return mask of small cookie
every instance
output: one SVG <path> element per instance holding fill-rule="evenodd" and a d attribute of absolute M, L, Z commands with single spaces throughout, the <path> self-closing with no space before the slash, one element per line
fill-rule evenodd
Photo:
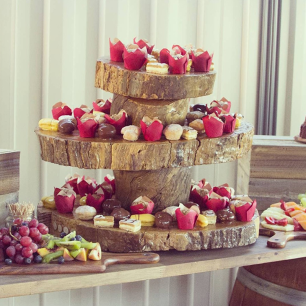
<path fill-rule="evenodd" d="M 189 123 L 189 127 L 190 127 L 196 130 L 197 131 L 199 132 L 197 133 L 204 133 L 205 131 L 203 121 L 202 119 L 197 119 Z"/>
<path fill-rule="evenodd" d="M 96 209 L 93 207 L 86 205 L 82 205 L 84 206 L 79 206 L 74 212 L 74 214 L 77 219 L 84 220 L 92 220 L 97 213 Z"/>
<path fill-rule="evenodd" d="M 177 124 L 171 124 L 167 126 L 166 127 L 163 131 L 163 133 L 165 136 L 167 140 L 179 140 L 181 138 L 183 131 L 183 127 L 181 125 Z"/>
<path fill-rule="evenodd" d="M 121 129 L 121 134 L 123 134 L 123 139 L 130 141 L 134 141 L 138 140 L 138 139 L 140 135 L 141 131 L 140 127 L 133 125 L 129 125 L 131 126 L 126 126 Z"/>

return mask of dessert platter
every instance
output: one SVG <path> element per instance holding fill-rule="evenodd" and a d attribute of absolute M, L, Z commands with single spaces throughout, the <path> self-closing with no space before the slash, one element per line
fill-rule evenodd
<path fill-rule="evenodd" d="M 183 48 L 175 44 L 171 50 L 163 49 L 159 52 L 143 40 L 124 46 L 120 40 L 110 42 L 110 58 L 104 56 L 97 61 L 95 86 L 114 94 L 113 98 L 106 101 L 99 99 L 93 102 L 93 108 L 83 105 L 73 110 L 66 104 L 59 102 L 54 105 L 52 111 L 53 118 L 42 118 L 35 132 L 39 138 L 42 159 L 47 162 L 87 169 L 113 169 L 114 177 L 107 176 L 101 184 L 94 179 L 78 175 L 67 177 L 60 188 L 55 188 L 53 195 L 43 198 L 38 209 L 38 218 L 49 226 L 51 233 L 58 235 L 75 231 L 89 241 L 97 241 L 103 251 L 127 252 L 167 251 L 173 249 L 180 251 L 237 247 L 255 243 L 258 236 L 259 224 L 256 202 L 245 195 L 235 195 L 235 191 L 228 184 L 212 186 L 204 180 L 192 183 L 190 166 L 229 162 L 242 157 L 252 148 L 253 126 L 243 121 L 241 114 L 230 114 L 231 102 L 224 98 L 209 105 L 197 104 L 189 107 L 189 98 L 200 97 L 212 93 L 216 75 L 212 63 L 212 55 L 205 51 L 187 46 Z"/>

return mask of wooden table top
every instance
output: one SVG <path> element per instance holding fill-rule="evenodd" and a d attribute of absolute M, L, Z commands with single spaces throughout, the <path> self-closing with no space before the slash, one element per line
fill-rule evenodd
<path fill-rule="evenodd" d="M 104 273 L 96 274 L 44 275 L 38 276 L 34 275 L 0 276 L 0 298 L 36 294 L 48 292 L 90 287 L 131 282 L 197 273 L 263 263 L 300 258 L 304 257 L 306 253 L 306 241 L 290 241 L 284 249 L 273 249 L 266 246 L 267 237 L 260 237 L 254 245 L 229 249 L 197 251 L 181 252 L 176 251 L 160 252 L 160 262 L 156 264 L 150 264 L 138 265 L 132 264 L 116 265 L 108 267 Z"/>

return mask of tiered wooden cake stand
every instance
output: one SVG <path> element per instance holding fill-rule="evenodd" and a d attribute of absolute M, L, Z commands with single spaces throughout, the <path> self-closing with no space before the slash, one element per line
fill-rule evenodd
<path fill-rule="evenodd" d="M 186 203 L 189 197 L 191 181 L 191 166 L 197 165 L 229 162 L 241 157 L 251 149 L 253 133 L 253 127 L 247 123 L 243 123 L 234 133 L 217 138 L 209 138 L 200 135 L 196 140 L 169 141 L 164 138 L 155 142 L 147 142 L 141 138 L 135 142 L 124 141 L 120 136 L 110 141 L 101 140 L 97 138 L 80 138 L 77 131 L 72 136 L 48 131 L 36 130 L 40 142 L 42 160 L 61 165 L 89 169 L 113 169 L 116 182 L 116 198 L 122 202 L 122 206 L 128 209 L 133 200 L 142 195 L 146 195 L 155 202 L 154 212 L 179 203 Z M 173 123 L 183 124 L 188 110 L 188 98 L 204 96 L 212 93 L 216 72 L 198 73 L 191 72 L 184 75 L 162 75 L 150 74 L 143 71 L 131 71 L 124 69 L 123 63 L 110 62 L 106 57 L 97 61 L 95 87 L 114 93 L 111 114 L 116 114 L 123 108 L 128 114 L 129 124 L 139 125 L 143 116 L 157 117 L 166 125 Z M 46 223 L 49 217 L 51 228 L 54 232 L 77 230 L 86 239 L 100 242 L 103 251 L 121 252 L 157 251 L 174 249 L 179 250 L 193 250 L 236 247 L 254 243 L 258 235 L 258 214 L 250 223 L 234 222 L 230 224 L 222 224 L 210 225 L 204 229 L 196 228 L 192 230 L 184 231 L 173 228 L 166 230 L 150 227 L 143 227 L 138 233 L 129 233 L 116 228 L 107 229 L 94 227 L 93 222 L 76 220 L 72 215 L 64 215 L 54 211 L 39 208 L 39 215 Z"/>

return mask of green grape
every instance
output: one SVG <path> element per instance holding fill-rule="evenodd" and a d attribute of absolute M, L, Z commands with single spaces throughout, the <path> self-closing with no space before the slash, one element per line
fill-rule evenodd
<path fill-rule="evenodd" d="M 299 193 L 298 198 L 300 201 L 301 199 L 306 197 L 306 194 L 300 194 Z"/>
<path fill-rule="evenodd" d="M 301 199 L 300 202 L 301 200 L 301 205 L 304 207 L 306 207 L 306 197 L 302 198 Z"/>

